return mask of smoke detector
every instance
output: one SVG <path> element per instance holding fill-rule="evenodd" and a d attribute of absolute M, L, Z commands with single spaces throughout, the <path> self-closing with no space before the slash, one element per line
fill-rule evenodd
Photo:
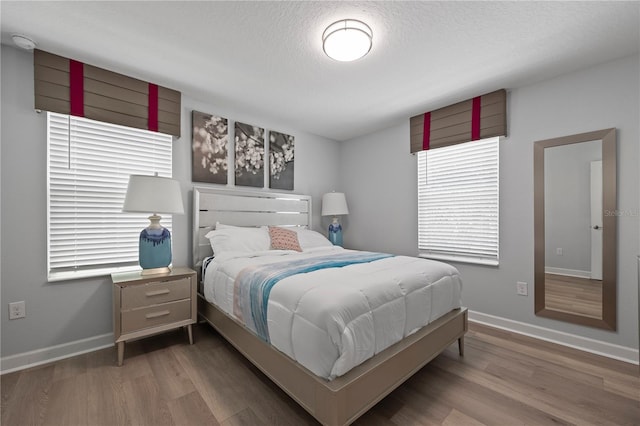
<path fill-rule="evenodd" d="M 26 36 L 19 34 L 12 34 L 11 36 L 14 43 L 19 47 L 26 50 L 32 50 L 36 47 L 36 43 L 33 40 Z"/>

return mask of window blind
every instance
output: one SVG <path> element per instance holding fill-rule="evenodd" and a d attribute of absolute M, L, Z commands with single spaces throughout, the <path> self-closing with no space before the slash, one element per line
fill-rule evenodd
<path fill-rule="evenodd" d="M 170 135 L 95 121 L 87 119 L 49 112 L 47 116 L 48 140 L 48 271 L 50 280 L 108 273 L 109 268 L 137 265 L 138 261 L 138 243 L 140 231 L 148 225 L 148 214 L 121 213 L 130 174 L 153 175 L 156 171 L 159 176 L 172 177 L 172 139 Z M 162 219 L 163 226 L 171 229 L 171 215 Z"/>
<path fill-rule="evenodd" d="M 418 236 L 419 252 L 421 256 L 439 259 L 498 265 L 499 256 L 499 138 L 490 138 L 418 153 Z"/>

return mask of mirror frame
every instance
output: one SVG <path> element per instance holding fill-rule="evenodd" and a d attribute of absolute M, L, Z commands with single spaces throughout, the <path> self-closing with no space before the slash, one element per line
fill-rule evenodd
<path fill-rule="evenodd" d="M 617 217 L 615 213 L 617 206 L 617 165 L 616 132 L 615 128 L 601 130 L 537 141 L 534 144 L 534 247 L 535 315 L 573 323 L 615 331 L 617 326 Z M 545 308 L 545 205 L 544 182 L 544 148 L 592 141 L 602 140 L 603 194 L 603 263 L 602 320 Z M 607 215 L 606 211 L 613 212 Z"/>

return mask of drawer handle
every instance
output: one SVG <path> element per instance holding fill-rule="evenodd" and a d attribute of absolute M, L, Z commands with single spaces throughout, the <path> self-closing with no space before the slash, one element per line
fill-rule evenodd
<path fill-rule="evenodd" d="M 146 314 L 145 317 L 147 319 L 151 319 L 163 316 L 165 316 L 170 314 L 170 311 L 168 310 L 164 311 L 162 311 Z"/>
<path fill-rule="evenodd" d="M 167 294 L 171 293 L 169 289 L 162 289 L 164 290 L 160 290 L 150 291 L 146 292 L 146 296 L 149 297 Z"/>

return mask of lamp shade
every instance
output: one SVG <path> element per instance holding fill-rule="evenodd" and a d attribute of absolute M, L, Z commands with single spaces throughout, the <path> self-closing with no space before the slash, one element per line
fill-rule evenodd
<path fill-rule="evenodd" d="M 184 209 L 179 182 L 169 178 L 154 176 L 131 175 L 129 181 L 126 195 L 123 207 L 124 212 L 156 213 L 171 214 L 184 214 Z"/>
<path fill-rule="evenodd" d="M 332 216 L 345 215 L 349 213 L 346 200 L 344 193 L 334 192 L 323 194 L 322 203 L 322 216 Z"/>

